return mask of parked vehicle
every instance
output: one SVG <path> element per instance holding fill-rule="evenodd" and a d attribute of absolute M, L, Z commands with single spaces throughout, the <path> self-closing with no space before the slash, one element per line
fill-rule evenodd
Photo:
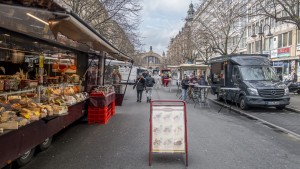
<path fill-rule="evenodd" d="M 230 100 L 235 102 L 239 104 L 241 109 L 248 109 L 249 107 L 260 106 L 268 107 L 273 106 L 279 109 L 284 109 L 286 105 L 290 104 L 289 90 L 287 86 L 282 82 L 279 79 L 274 70 L 270 65 L 270 62 L 267 55 L 243 54 L 245 55 L 230 55 L 217 57 L 210 60 L 211 70 L 211 80 L 213 88 L 213 94 L 216 94 L 219 100 L 224 99 Z M 220 92 L 220 87 L 239 88 L 240 90 L 236 93 L 236 91 L 227 91 L 225 96 L 224 92 Z"/>
<path fill-rule="evenodd" d="M 300 82 L 293 82 L 290 80 L 286 80 L 288 81 L 284 81 L 285 85 L 288 86 L 289 90 L 289 92 L 300 94 Z"/>

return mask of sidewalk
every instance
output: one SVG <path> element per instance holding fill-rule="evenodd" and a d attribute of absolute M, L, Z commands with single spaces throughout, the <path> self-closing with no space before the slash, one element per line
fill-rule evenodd
<path fill-rule="evenodd" d="M 295 109 L 299 111 L 300 114 L 300 94 L 290 94 L 291 99 L 290 100 L 290 105 L 286 106 L 289 108 Z"/>

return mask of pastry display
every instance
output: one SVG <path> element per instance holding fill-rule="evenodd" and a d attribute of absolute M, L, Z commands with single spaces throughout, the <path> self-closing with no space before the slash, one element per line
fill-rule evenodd
<path fill-rule="evenodd" d="M 39 91 L 31 88 L 34 87 L 38 87 L 38 80 L 30 80 L 26 79 L 22 72 L 11 77 L 7 76 L 0 77 L 2 86 L 0 84 L 0 92 L 6 92 L 7 90 L 7 95 L 3 94 L 0 98 L 0 134 L 5 130 L 13 130 L 31 123 L 31 122 L 39 120 L 48 116 L 62 116 L 68 114 L 68 106 L 70 106 L 83 101 L 88 98 L 88 94 L 81 91 L 81 86 L 67 83 L 63 83 L 63 76 L 58 76 L 54 78 L 48 78 L 49 86 L 41 88 L 40 93 L 36 92 Z M 80 79 L 78 75 L 74 74 L 70 76 L 66 76 L 70 82 L 75 83 L 79 83 Z M 110 91 L 114 89 L 110 87 L 111 88 L 101 88 L 101 90 Z M 12 91 L 18 89 L 18 84 L 21 91 Z M 38 101 L 37 96 L 39 96 L 39 104 Z M 20 83 L 16 82 L 19 79 Z"/>

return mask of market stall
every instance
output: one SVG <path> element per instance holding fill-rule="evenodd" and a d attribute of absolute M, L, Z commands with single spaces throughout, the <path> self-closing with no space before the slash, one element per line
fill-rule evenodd
<path fill-rule="evenodd" d="M 131 62 L 118 61 L 116 60 L 107 59 L 106 61 L 105 72 L 105 79 L 107 79 L 105 82 L 106 85 L 111 85 L 115 88 L 114 89 L 116 96 L 116 106 L 121 106 L 125 95 L 128 84 L 130 83 L 129 80 L 135 81 L 136 77 L 136 73 L 135 71 L 135 76 L 132 72 L 133 67 L 133 63 Z"/>
<path fill-rule="evenodd" d="M 37 6 L 30 1 L 13 1 L 9 4 L 3 4 L 6 2 L 1 0 L 0 5 L 0 121 L 0 169 L 15 160 L 19 165 L 23 165 L 29 162 L 37 146 L 42 150 L 46 149 L 50 146 L 53 135 L 77 120 L 82 117 L 87 109 L 85 105 L 90 93 L 102 93 L 105 97 L 105 103 L 108 103 L 107 99 L 110 99 L 110 112 L 114 112 L 113 107 L 114 97 L 108 97 L 110 92 L 112 96 L 114 92 L 113 86 L 109 87 L 111 91 L 104 92 L 98 89 L 105 85 L 104 80 L 105 57 L 109 57 L 122 60 L 129 60 L 131 59 L 118 50 L 108 42 L 100 35 L 77 16 L 64 6 L 52 1 L 47 1 Z"/>

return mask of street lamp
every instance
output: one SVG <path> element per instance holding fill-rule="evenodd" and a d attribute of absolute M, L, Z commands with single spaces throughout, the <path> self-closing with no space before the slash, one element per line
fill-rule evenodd
<path fill-rule="evenodd" d="M 264 35 L 264 31 L 266 26 L 270 27 L 269 28 L 269 30 L 266 36 L 269 37 L 273 36 L 272 32 L 271 34 L 271 29 L 270 25 L 266 24 L 263 26 L 260 24 L 259 26 L 259 30 L 258 35 L 260 38 L 260 51 L 261 55 L 263 53 L 262 50 L 262 38 Z M 252 38 L 256 38 L 257 36 L 255 33 L 255 28 L 257 27 L 256 25 L 253 29 L 253 34 L 251 36 Z"/>

